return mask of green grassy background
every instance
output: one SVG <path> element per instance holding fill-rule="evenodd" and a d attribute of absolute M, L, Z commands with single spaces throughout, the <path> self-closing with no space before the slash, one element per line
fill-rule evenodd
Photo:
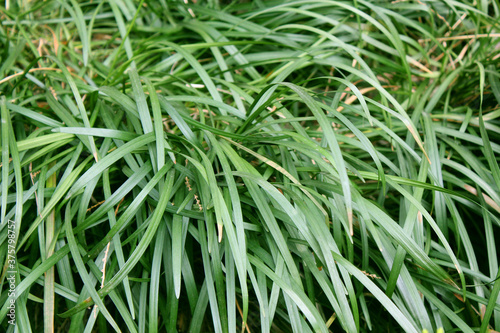
<path fill-rule="evenodd" d="M 499 231 L 500 203 L 500 61 L 499 3 L 487 0 L 465 1 L 336 1 L 324 0 L 278 1 L 132 1 L 41 1 L 9 0 L 0 5 L 1 216 L 0 233 L 1 290 L 0 299 L 1 330 L 15 332 L 7 316 L 10 299 L 15 299 L 17 332 L 334 332 L 434 332 L 486 332 L 500 329 Z M 9 260 L 15 251 L 16 295 L 9 297 Z M 15 226 L 15 238 L 9 238 L 9 225 Z"/>

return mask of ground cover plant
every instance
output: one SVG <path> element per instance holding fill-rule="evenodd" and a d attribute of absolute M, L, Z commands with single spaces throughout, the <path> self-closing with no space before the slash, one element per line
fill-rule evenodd
<path fill-rule="evenodd" d="M 494 1 L 366 1 L 301 0 L 297 1 L 132 1 L 12 1 L 0 6 L 1 215 L 0 232 L 0 316 L 2 331 L 35 332 L 334 332 L 486 332 L 500 329 L 499 230 L 500 204 L 500 149 L 499 4 Z"/>

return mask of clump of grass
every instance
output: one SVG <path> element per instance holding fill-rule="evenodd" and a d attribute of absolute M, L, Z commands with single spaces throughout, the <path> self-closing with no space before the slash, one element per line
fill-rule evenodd
<path fill-rule="evenodd" d="M 15 332 L 7 314 L 11 300 L 15 301 L 17 331 L 237 332 L 422 331 L 481 331 L 500 328 L 498 248 L 500 205 L 500 109 L 498 3 L 486 0 L 470 3 L 415 1 L 378 2 L 359 0 L 351 2 L 319 1 L 100 1 L 81 2 L 74 1 L 6 2 L 1 11 L 0 97 L 2 142 L 0 260 L 3 264 L 0 317 L 4 331 Z M 15 274 L 16 295 L 9 294 L 9 274 Z"/>

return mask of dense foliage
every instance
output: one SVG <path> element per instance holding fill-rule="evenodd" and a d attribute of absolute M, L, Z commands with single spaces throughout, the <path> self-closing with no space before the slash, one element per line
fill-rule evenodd
<path fill-rule="evenodd" d="M 0 304 L 1 331 L 14 332 L 8 305 L 15 300 L 17 332 L 105 332 L 109 330 L 128 332 L 353 332 L 500 331 L 499 229 L 500 221 L 500 50 L 499 3 L 493 0 L 457 1 L 452 0 L 344 1 L 322 0 L 216 1 L 147 0 L 35 1 L 12 0 L 2 3 L 0 33 L 1 186 L 0 260 L 2 264 Z M 15 275 L 15 296 L 9 293 L 11 275 Z"/>

